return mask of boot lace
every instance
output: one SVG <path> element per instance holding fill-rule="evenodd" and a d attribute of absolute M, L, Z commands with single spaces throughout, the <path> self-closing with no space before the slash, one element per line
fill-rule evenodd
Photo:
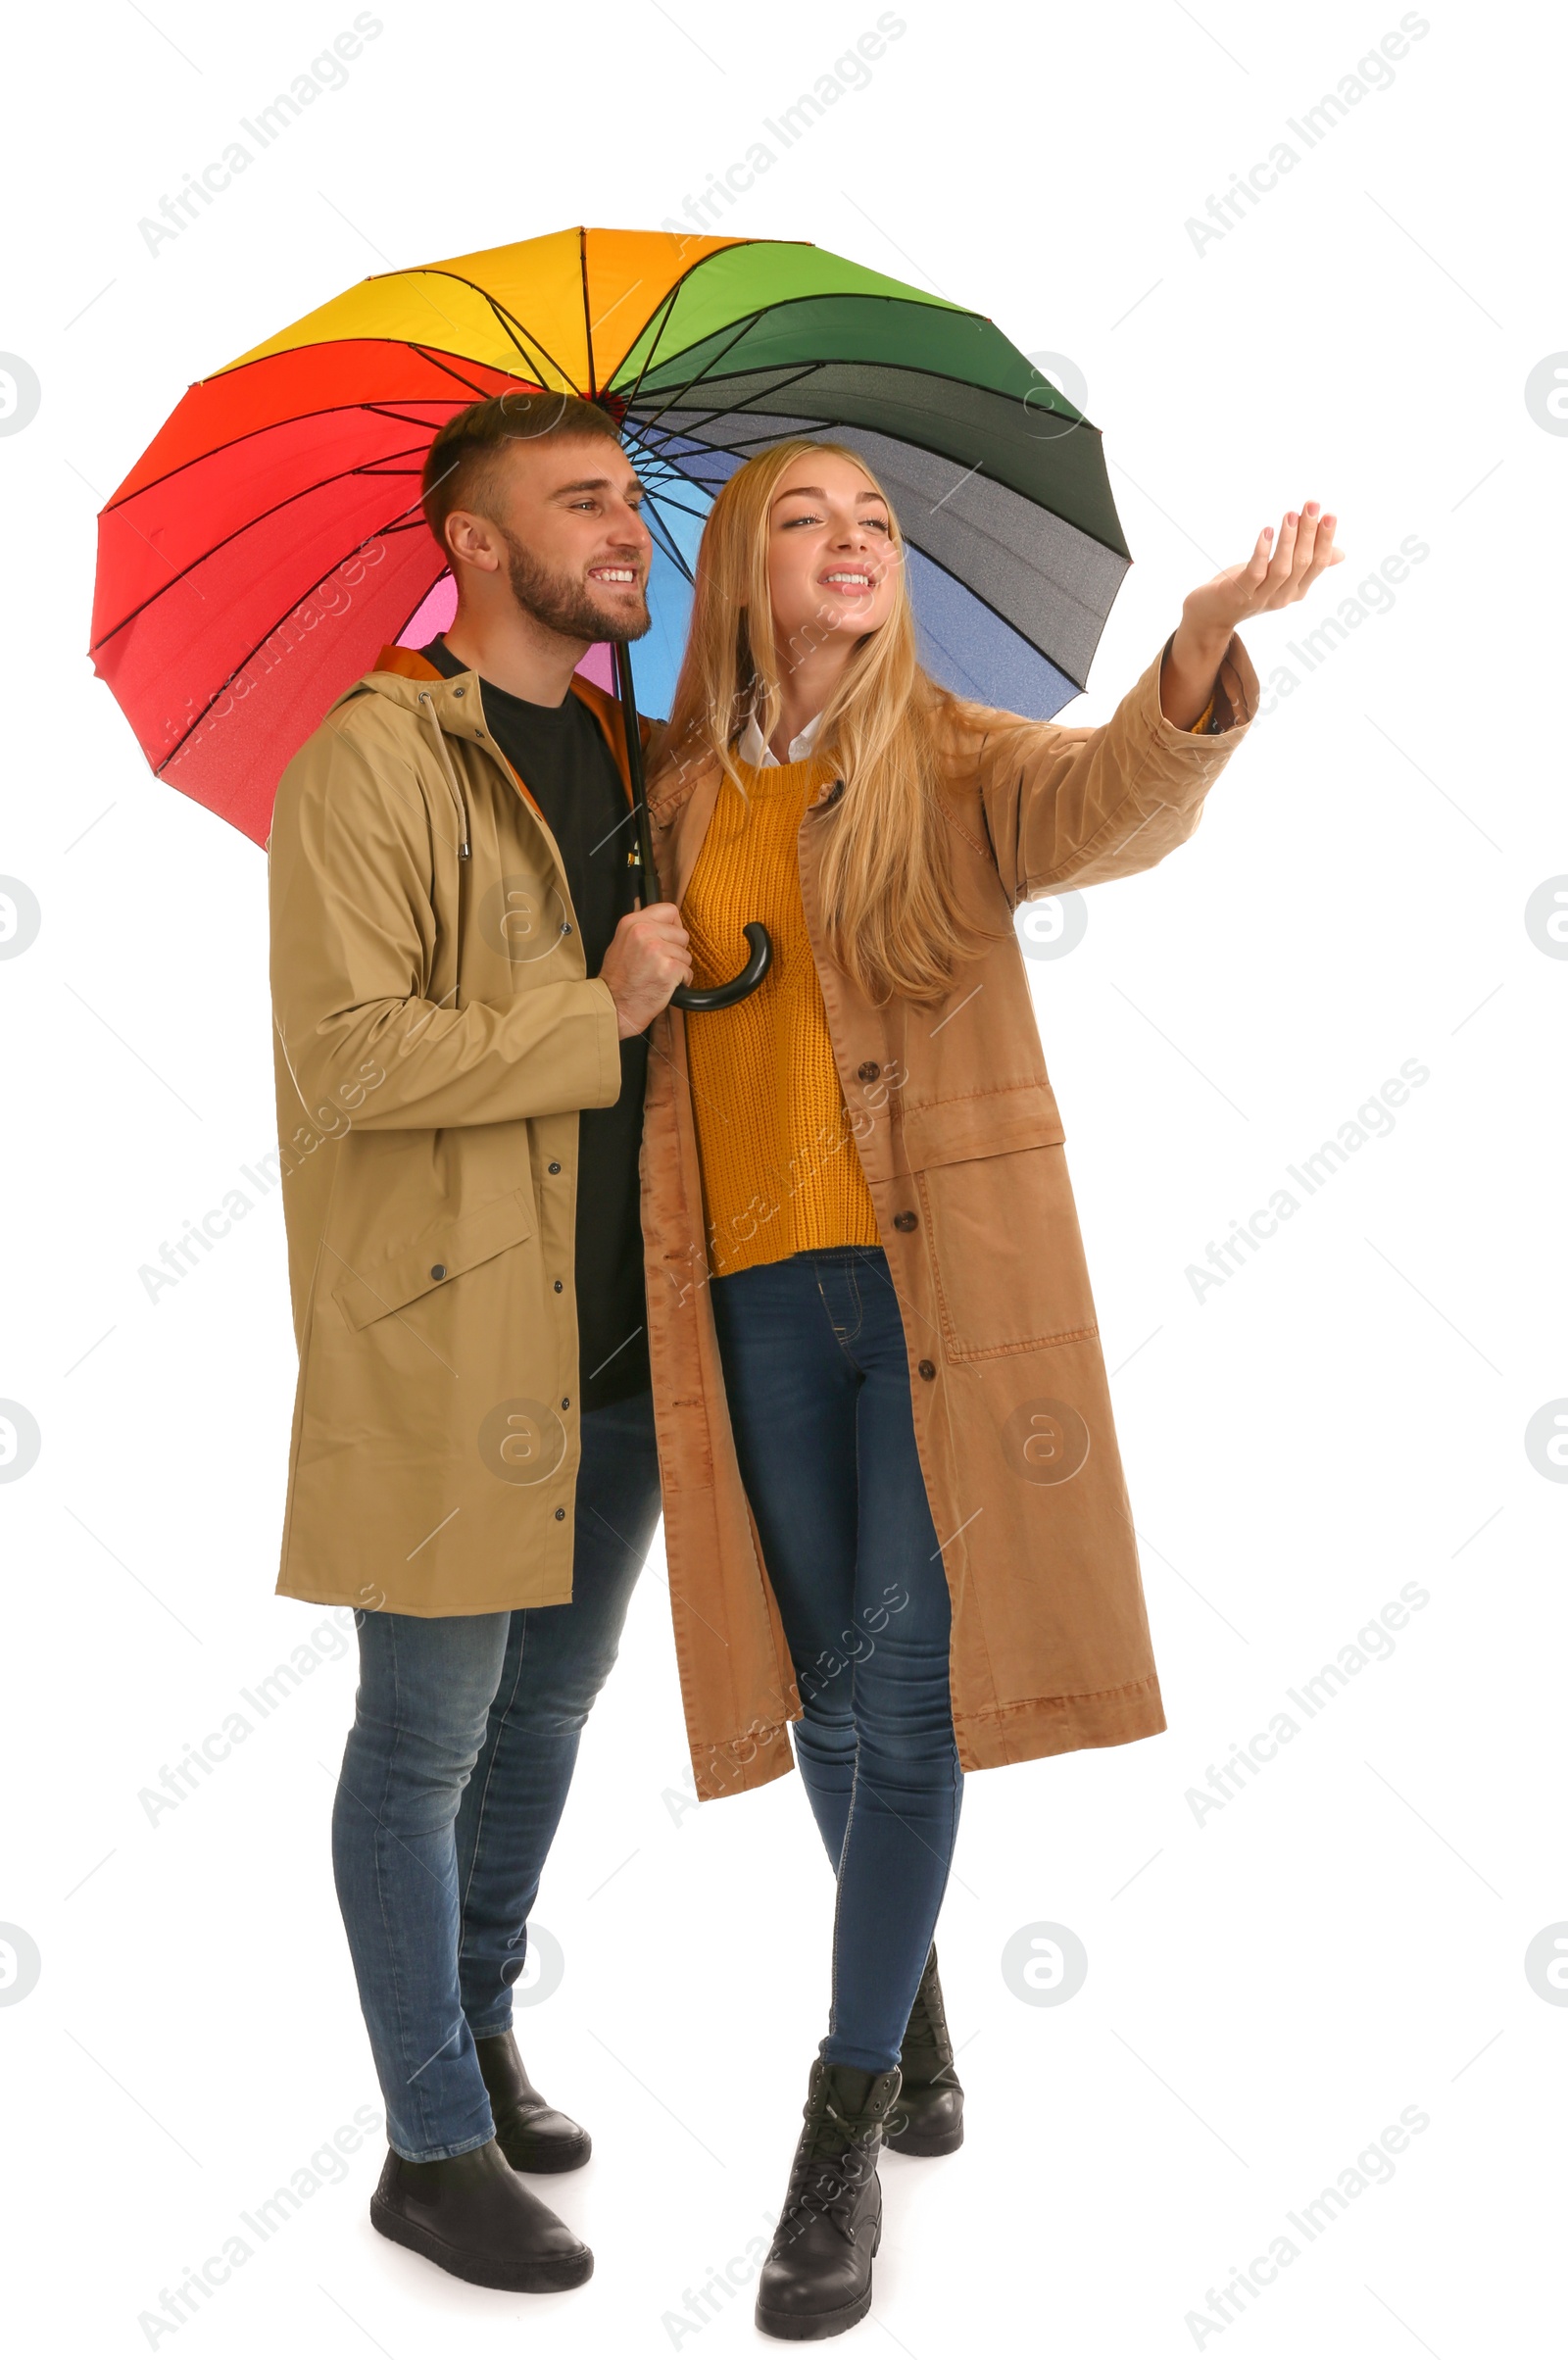
<path fill-rule="evenodd" d="M 774 2240 L 775 2247 L 798 2237 L 814 2217 L 825 2219 L 852 2242 L 856 2233 L 854 2214 L 857 2200 L 874 2172 L 884 2115 L 858 2117 L 843 2115 L 825 2093 L 797 2154 Z M 823 2152 L 823 2140 L 836 2133 L 846 2143 Z"/>

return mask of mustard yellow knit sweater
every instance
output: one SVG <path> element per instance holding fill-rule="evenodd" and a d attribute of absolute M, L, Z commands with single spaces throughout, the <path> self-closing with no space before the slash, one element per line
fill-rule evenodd
<path fill-rule="evenodd" d="M 726 777 L 682 907 L 699 987 L 733 977 L 749 953 L 741 928 L 753 917 L 766 925 L 774 949 L 770 970 L 756 993 L 730 1009 L 687 1014 L 686 1037 L 712 1270 L 717 1276 L 815 1248 L 881 1243 L 874 1207 L 852 1135 L 806 922 L 799 880 L 797 834 L 808 805 L 835 773 L 831 761 L 821 757 L 779 766 L 737 765 L 746 783 L 745 798 Z"/>

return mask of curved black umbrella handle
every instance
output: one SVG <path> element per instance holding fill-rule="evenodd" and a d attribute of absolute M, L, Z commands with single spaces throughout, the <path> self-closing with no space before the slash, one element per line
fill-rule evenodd
<path fill-rule="evenodd" d="M 642 871 L 644 902 L 657 898 L 658 882 L 646 798 L 641 742 L 629 649 L 624 642 L 614 646 L 614 662 L 635 816 L 637 842 L 632 860 Z M 670 1004 L 687 1011 L 702 1012 L 728 1008 L 753 994 L 766 975 L 772 962 L 772 945 L 765 927 L 759 921 L 750 921 L 742 928 L 751 950 L 745 966 L 730 982 L 708 989 L 677 985 Z"/>
<path fill-rule="evenodd" d="M 671 997 L 671 1005 L 689 1011 L 710 1011 L 730 1008 L 751 995 L 767 975 L 772 959 L 772 945 L 765 927 L 759 921 L 749 921 L 743 930 L 752 951 L 744 968 L 728 983 L 705 989 L 678 985 Z"/>

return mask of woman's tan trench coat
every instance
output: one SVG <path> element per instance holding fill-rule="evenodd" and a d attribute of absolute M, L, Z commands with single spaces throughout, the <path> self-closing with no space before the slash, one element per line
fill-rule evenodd
<path fill-rule="evenodd" d="M 617 1027 L 608 986 L 586 977 L 554 838 L 486 737 L 477 677 L 445 680 L 399 649 L 336 709 L 284 774 L 270 847 L 279 1120 L 300 1372 L 280 1592 L 431 1616 L 568 1599 L 577 1433 L 572 1268 L 577 1108 L 611 1103 L 618 1086 Z M 1204 797 L 1257 711 L 1256 673 L 1233 637 L 1208 735 L 1181 732 L 1159 711 L 1161 651 L 1103 726 L 1029 725 L 966 705 L 948 744 L 953 864 L 965 908 L 1000 934 L 934 1012 L 866 1002 L 826 954 L 815 881 L 832 790 L 805 814 L 799 837 L 804 902 L 845 1097 L 904 1314 L 916 1436 L 953 1601 L 951 1687 L 959 1759 L 966 1770 L 1144 1737 L 1164 1728 L 1128 1503 L 1057 1114 L 1009 913 L 1019 902 L 1147 869 L 1194 832 Z M 674 1630 L 697 1792 L 707 1799 L 763 1784 L 793 1767 L 786 1730 L 800 1703 L 737 1467 L 715 1342 L 682 1014 L 670 1008 L 654 1024 L 642 1164 L 651 1350 Z M 661 887 L 680 901 L 718 795 L 712 768 L 652 785 Z M 611 703 L 580 689 L 599 716 L 625 772 Z"/>

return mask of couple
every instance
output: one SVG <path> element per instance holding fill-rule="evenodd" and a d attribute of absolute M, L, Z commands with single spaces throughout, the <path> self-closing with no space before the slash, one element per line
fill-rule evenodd
<path fill-rule="evenodd" d="M 1062 1142 L 1011 919 L 1019 901 L 1146 868 L 1187 838 L 1258 699 L 1237 621 L 1296 600 L 1339 554 L 1314 504 L 1186 601 L 1181 622 L 1106 725 L 1073 730 L 982 708 L 941 691 L 919 666 L 899 523 L 867 467 L 841 444 L 785 440 L 740 467 L 715 499 L 701 548 L 688 648 L 668 723 L 644 730 L 658 878 L 640 871 L 619 706 L 576 669 L 591 646 L 642 635 L 652 548 L 638 479 L 606 408 L 517 392 L 476 403 L 440 429 L 423 469 L 423 512 L 458 584 L 454 622 L 421 650 L 393 646 L 330 713 L 282 778 L 270 847 L 277 1092 L 300 1374 L 279 1591 L 357 1609 L 361 1678 L 331 1823 L 336 1886 L 387 2118 L 389 2152 L 370 2209 L 376 2229 L 466 2281 L 517 2291 L 572 2287 L 592 2274 L 592 2253 L 536 2194 L 532 2177 L 582 2165 L 590 2137 L 535 2089 L 513 2038 L 511 1990 L 578 1747 L 662 1510 L 697 1792 L 709 1800 L 769 1781 L 796 1764 L 837 1880 L 831 2004 L 774 2241 L 760 2274 L 757 2326 L 776 2338 L 820 2339 L 865 2316 L 880 2227 L 879 2149 L 941 2156 L 961 2143 L 962 2106 L 932 1947 L 967 1770 L 1143 1737 L 1164 1725 Z M 719 1013 L 669 1008 L 676 985 L 728 980 L 752 917 L 767 925 L 774 963 L 755 996 Z"/>

